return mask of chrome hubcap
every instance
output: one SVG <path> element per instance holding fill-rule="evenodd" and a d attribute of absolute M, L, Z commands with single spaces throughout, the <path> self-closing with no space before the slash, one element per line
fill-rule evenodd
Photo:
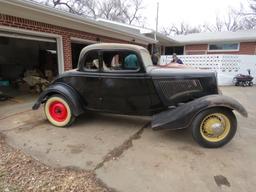
<path fill-rule="evenodd" d="M 213 136 L 217 136 L 221 135 L 224 131 L 224 127 L 223 124 L 219 123 L 214 123 L 211 127 L 213 134 Z"/>

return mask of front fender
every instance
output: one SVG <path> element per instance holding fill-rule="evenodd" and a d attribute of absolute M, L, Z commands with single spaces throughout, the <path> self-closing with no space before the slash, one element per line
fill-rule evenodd
<path fill-rule="evenodd" d="M 44 91 L 40 94 L 37 100 L 33 106 L 32 109 L 35 110 L 39 108 L 41 104 L 45 102 L 49 96 L 53 95 L 54 94 L 59 94 L 65 97 L 70 104 L 71 105 L 71 109 L 74 115 L 77 116 L 84 112 L 84 106 L 83 108 L 84 101 L 83 103 L 82 99 L 78 93 L 73 88 L 66 84 L 62 83 L 55 83 L 50 86 Z"/>
<path fill-rule="evenodd" d="M 229 108 L 229 109 L 238 111 L 242 116 L 247 117 L 248 117 L 248 114 L 245 108 L 237 101 L 230 97 L 229 97 L 222 95 L 208 95 L 210 96 L 205 96 L 184 104 L 174 109 L 165 111 L 160 113 L 153 116 L 151 125 L 153 129 L 157 130 L 164 129 L 179 129 L 186 128 L 190 126 L 195 116 L 202 111 L 208 108 L 216 107 L 220 107 Z"/>

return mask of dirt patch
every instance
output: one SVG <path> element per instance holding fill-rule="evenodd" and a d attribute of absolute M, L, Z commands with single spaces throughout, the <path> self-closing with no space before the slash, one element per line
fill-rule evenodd
<path fill-rule="evenodd" d="M 86 191 L 104 192 L 115 191 L 106 186 L 98 179 L 96 177 L 94 173 L 89 171 L 69 169 L 58 169 L 49 167 L 43 164 L 27 155 L 25 155 L 22 151 L 14 149 L 6 144 L 4 136 L 0 134 L 0 191 L 11 191 L 16 192 L 23 191 L 29 192 L 50 191 L 60 191 L 58 192 L 71 191 L 75 192 Z"/>

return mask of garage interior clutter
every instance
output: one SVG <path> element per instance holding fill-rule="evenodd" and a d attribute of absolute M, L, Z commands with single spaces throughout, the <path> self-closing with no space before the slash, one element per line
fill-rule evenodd
<path fill-rule="evenodd" d="M 58 65 L 57 44 L 55 39 L 36 38 L 0 36 L 0 100 L 3 101 L 16 97 L 20 95 L 29 94 L 37 94 L 43 91 L 49 84 L 59 73 L 58 69 Z M 78 57 L 81 50 L 85 45 L 83 45 L 72 43 L 73 61 L 73 68 L 75 68 Z"/>

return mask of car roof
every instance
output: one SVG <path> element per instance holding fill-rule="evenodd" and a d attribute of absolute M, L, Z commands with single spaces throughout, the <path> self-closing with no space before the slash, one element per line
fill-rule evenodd
<path fill-rule="evenodd" d="M 144 47 L 136 45 L 130 44 L 111 43 L 99 43 L 95 44 L 89 45 L 82 49 L 80 56 L 84 55 L 87 52 L 91 50 L 103 49 L 107 50 L 111 50 L 126 49 L 140 52 L 142 50 L 147 50 Z"/>

